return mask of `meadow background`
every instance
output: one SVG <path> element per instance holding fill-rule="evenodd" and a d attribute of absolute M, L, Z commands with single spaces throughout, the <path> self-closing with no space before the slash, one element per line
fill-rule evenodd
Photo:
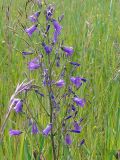
<path fill-rule="evenodd" d="M 85 116 L 84 127 L 80 136 L 80 137 L 85 139 L 85 144 L 81 147 L 75 147 L 75 143 L 68 149 L 63 149 L 65 153 L 61 159 L 62 160 L 66 160 L 70 159 L 77 160 L 115 160 L 114 153 L 120 149 L 120 76 L 120 0 L 64 0 L 62 1 L 56 0 L 48 2 L 54 2 L 56 5 L 56 16 L 64 13 L 64 18 L 62 22 L 63 29 L 62 36 L 67 44 L 75 48 L 75 53 L 73 56 L 73 61 L 78 61 L 81 65 L 80 69 L 77 74 L 82 75 L 88 79 L 88 81 L 84 92 L 88 102 L 81 114 Z M 19 51 L 23 51 L 25 48 L 24 44 L 21 39 L 23 33 L 15 28 L 19 27 L 18 20 L 19 19 L 21 23 L 26 21 L 25 16 L 20 19 L 18 12 L 24 13 L 25 0 L 10 1 L 6 0 L 0 0 L 0 127 L 4 119 L 10 97 L 14 90 L 18 82 L 22 82 L 24 78 L 24 71 L 28 69 L 25 65 L 24 60 Z M 27 137 L 24 133 L 18 138 L 10 138 L 8 131 L 13 126 L 19 127 L 22 123 L 22 119 L 20 116 L 16 117 L 16 115 L 12 114 L 7 124 L 4 137 L 4 141 L 0 144 L 0 160 L 26 160 L 32 159 L 31 154 L 34 149 L 38 149 L 37 143 L 44 154 L 47 160 L 51 160 L 51 149 L 49 146 L 45 148 L 43 147 L 43 143 L 49 143 L 49 141 L 45 142 L 43 138 L 38 136 L 36 137 Z M 34 100 L 31 94 L 31 104 L 36 105 Z M 43 117 L 40 116 L 40 121 L 44 121 Z M 68 153 L 69 154 L 71 158 L 67 158 Z M 15 33 L 19 31 L 19 35 Z M 79 138 L 78 135 L 77 137 L 76 142 Z"/>

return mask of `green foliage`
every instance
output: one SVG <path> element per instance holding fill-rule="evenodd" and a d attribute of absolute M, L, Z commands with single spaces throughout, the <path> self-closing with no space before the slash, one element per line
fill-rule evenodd
<path fill-rule="evenodd" d="M 74 143 L 69 149 L 64 145 L 60 147 L 61 160 L 66 160 L 70 159 L 77 160 L 115 160 L 114 152 L 120 149 L 120 83 L 120 23 L 119 19 L 120 15 L 120 10 L 119 8 L 120 2 L 111 0 L 107 1 L 103 0 L 66 0 L 62 1 L 54 0 L 57 8 L 56 16 L 61 14 L 64 12 L 65 16 L 62 23 L 63 27 L 63 32 L 62 36 L 65 40 L 65 44 L 73 45 L 76 51 L 73 57 L 74 61 L 80 62 L 81 68 L 77 71 L 77 75 L 83 75 L 88 79 L 87 88 L 84 89 L 85 95 L 88 102 L 83 111 L 82 116 L 87 115 L 83 125 L 84 127 L 80 136 L 80 137 L 74 138 Z M 0 8 L 4 2 L 3 9 L 0 13 L 0 86 L 0 123 L 2 124 L 6 112 L 9 99 L 14 90 L 17 83 L 22 81 L 24 76 L 24 71 L 28 69 L 24 64 L 20 51 L 24 50 L 24 46 L 20 37 L 23 33 L 21 31 L 19 37 L 17 34 L 16 25 L 18 18 L 18 11 L 24 10 L 25 0 L 11 1 L 10 14 L 10 19 L 7 19 L 6 14 L 7 8 L 10 1 L 5 1 L 0 0 Z M 52 152 L 51 148 L 44 148 L 44 143 L 50 143 L 48 139 L 47 141 L 42 137 L 35 137 L 30 140 L 25 134 L 21 135 L 18 139 L 14 138 L 10 138 L 8 133 L 9 129 L 12 125 L 16 126 L 16 120 L 18 124 L 23 124 L 21 118 L 17 118 L 12 114 L 7 125 L 3 141 L 0 145 L 0 157 L 4 160 L 20 160 L 24 159 L 29 160 L 34 159 L 33 154 L 35 148 L 39 155 L 43 154 L 47 160 L 52 160 L 51 153 Z M 81 136 L 85 138 L 85 145 L 80 147 L 76 144 L 80 142 Z M 37 105 L 35 101 L 31 97 L 31 106 L 36 107 Z M 39 115 L 39 121 L 45 123 L 43 117 Z M 21 22 L 26 23 L 25 17 L 21 17 Z M 15 121 L 11 120 L 15 119 Z"/>

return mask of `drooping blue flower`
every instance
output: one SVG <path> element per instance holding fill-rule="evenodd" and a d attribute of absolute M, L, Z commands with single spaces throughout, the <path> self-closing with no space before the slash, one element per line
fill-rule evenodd
<path fill-rule="evenodd" d="M 80 147 L 81 146 L 85 143 L 85 139 L 82 139 L 80 143 Z"/>
<path fill-rule="evenodd" d="M 17 136 L 21 134 L 23 132 L 19 130 L 14 130 L 10 129 L 9 131 L 9 135 L 12 136 Z"/>
<path fill-rule="evenodd" d="M 48 124 L 46 128 L 42 131 L 43 135 L 48 136 L 48 135 L 51 131 L 52 127 L 52 124 Z"/>
<path fill-rule="evenodd" d="M 38 129 L 36 123 L 33 123 L 32 125 L 32 129 L 31 133 L 33 134 L 37 134 L 38 133 Z"/>
<path fill-rule="evenodd" d="M 66 117 L 65 120 L 67 120 L 73 117 L 71 116 L 73 115 L 70 115 Z"/>
<path fill-rule="evenodd" d="M 71 145 L 72 141 L 71 136 L 68 134 L 66 134 L 65 137 L 65 142 L 67 145 Z"/>
<path fill-rule="evenodd" d="M 43 46 L 46 53 L 49 54 L 52 52 L 52 46 L 50 46 L 46 45 L 43 41 L 42 46 Z"/>
<path fill-rule="evenodd" d="M 52 17 L 55 9 L 53 5 L 49 5 L 46 10 L 46 20 L 50 20 Z"/>
<path fill-rule="evenodd" d="M 56 86 L 60 88 L 62 88 L 65 84 L 64 80 L 60 79 L 60 80 L 56 82 Z"/>
<path fill-rule="evenodd" d="M 61 48 L 63 49 L 62 50 L 66 53 L 66 56 L 71 56 L 72 55 L 74 51 L 72 47 L 70 47 L 65 46 Z"/>
<path fill-rule="evenodd" d="M 70 62 L 70 64 L 78 67 L 80 66 L 80 64 L 76 62 Z"/>
<path fill-rule="evenodd" d="M 53 22 L 54 29 L 57 33 L 59 35 L 61 33 L 62 27 L 57 20 L 53 19 L 52 23 Z"/>
<path fill-rule="evenodd" d="M 59 35 L 57 31 L 55 29 L 53 39 L 53 43 L 56 44 L 58 39 L 58 35 Z"/>
<path fill-rule="evenodd" d="M 33 52 L 31 52 L 23 51 L 22 53 L 24 56 L 33 54 Z"/>
<path fill-rule="evenodd" d="M 35 32 L 37 29 L 37 25 L 34 25 L 29 28 L 25 29 L 25 31 L 28 35 L 29 36 L 31 37 L 34 31 Z"/>
<path fill-rule="evenodd" d="M 31 61 L 28 63 L 28 68 L 29 70 L 33 70 L 38 69 L 41 65 L 38 57 L 35 58 Z"/>
<path fill-rule="evenodd" d="M 80 130 L 76 130 L 72 129 L 74 130 L 70 130 L 70 132 L 78 133 L 82 132 Z"/>
<path fill-rule="evenodd" d="M 38 20 L 39 14 L 40 16 L 40 11 L 35 12 L 33 15 L 32 15 L 28 17 L 31 22 L 37 22 Z"/>
<path fill-rule="evenodd" d="M 17 113 L 22 112 L 23 105 L 23 101 L 19 99 L 15 99 L 14 102 L 15 106 L 14 109 L 16 112 Z"/>
<path fill-rule="evenodd" d="M 77 105 L 83 107 L 84 107 L 85 103 L 86 103 L 85 99 L 77 98 L 79 97 L 74 97 L 73 100 L 76 104 Z"/>
<path fill-rule="evenodd" d="M 71 105 L 72 111 L 74 111 L 75 113 L 76 109 L 74 105 L 73 105 Z"/>
<path fill-rule="evenodd" d="M 75 121 L 73 122 L 74 130 L 82 132 L 81 131 L 81 126 L 79 126 L 78 122 Z"/>
<path fill-rule="evenodd" d="M 73 84 L 78 88 L 82 85 L 82 82 L 86 82 L 86 79 L 85 78 L 77 77 L 71 77 L 70 79 Z"/>
<path fill-rule="evenodd" d="M 46 28 L 46 32 L 44 33 L 48 33 L 50 28 L 50 27 L 49 23 Z"/>

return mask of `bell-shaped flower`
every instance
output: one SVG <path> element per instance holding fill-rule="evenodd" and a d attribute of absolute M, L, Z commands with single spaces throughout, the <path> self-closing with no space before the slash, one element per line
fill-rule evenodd
<path fill-rule="evenodd" d="M 53 19 L 52 23 L 53 21 L 54 30 L 58 33 L 56 34 L 60 34 L 62 29 L 62 27 L 57 20 Z"/>
<path fill-rule="evenodd" d="M 33 123 L 32 125 L 32 129 L 31 133 L 33 134 L 37 134 L 38 133 L 38 129 L 36 123 Z"/>
<path fill-rule="evenodd" d="M 29 28 L 26 28 L 25 31 L 28 35 L 29 36 L 31 37 L 34 31 L 35 32 L 37 29 L 37 25 L 34 25 Z"/>
<path fill-rule="evenodd" d="M 82 82 L 86 82 L 86 79 L 85 78 L 77 77 L 71 77 L 70 79 L 73 84 L 78 88 L 82 85 Z"/>
<path fill-rule="evenodd" d="M 40 11 L 35 12 L 33 15 L 32 15 L 28 17 L 31 22 L 37 22 L 38 20 L 39 14 L 40 16 Z"/>
<path fill-rule="evenodd" d="M 22 112 L 23 105 L 23 101 L 19 99 L 15 99 L 14 101 L 15 107 L 13 108 L 16 112 L 17 113 Z"/>
<path fill-rule="evenodd" d="M 27 52 L 29 51 L 23 51 L 22 54 L 24 56 L 33 54 L 33 52 L 29 52 L 31 51 Z"/>
<path fill-rule="evenodd" d="M 76 104 L 77 105 L 83 107 L 84 107 L 85 103 L 86 103 L 85 99 L 77 98 L 79 97 L 74 97 L 73 100 Z"/>
<path fill-rule="evenodd" d="M 68 145 L 70 145 L 72 142 L 71 136 L 68 134 L 66 134 L 65 137 L 65 143 Z"/>
<path fill-rule="evenodd" d="M 44 130 L 42 131 L 43 135 L 48 136 L 48 135 L 51 131 L 52 127 L 52 124 L 48 124 Z"/>
<path fill-rule="evenodd" d="M 62 88 L 65 84 L 64 80 L 61 79 L 55 83 L 57 87 Z"/>
<path fill-rule="evenodd" d="M 43 41 L 42 46 L 43 46 L 46 53 L 49 54 L 52 52 L 52 46 L 50 46 L 46 45 Z"/>
<path fill-rule="evenodd" d="M 37 69 L 41 66 L 40 61 L 38 57 L 35 58 L 31 61 L 28 63 L 28 68 L 29 70 L 33 70 Z"/>
<path fill-rule="evenodd" d="M 80 147 L 81 146 L 85 143 L 85 139 L 82 139 L 80 143 Z"/>
<path fill-rule="evenodd" d="M 80 66 L 80 64 L 76 62 L 70 62 L 71 65 L 78 67 Z"/>
<path fill-rule="evenodd" d="M 58 39 L 58 35 L 59 35 L 57 31 L 55 29 L 53 37 L 53 43 L 56 44 Z"/>
<path fill-rule="evenodd" d="M 72 129 L 78 133 L 79 132 L 80 134 L 81 130 L 81 126 L 77 123 L 79 122 L 75 121 L 73 123 L 74 129 Z"/>
<path fill-rule="evenodd" d="M 62 50 L 66 53 L 66 56 L 71 56 L 72 55 L 74 51 L 72 47 L 70 47 L 65 46 L 61 48 L 63 49 Z"/>
<path fill-rule="evenodd" d="M 46 19 L 49 20 L 52 18 L 55 8 L 54 6 L 50 4 L 47 8 L 46 11 Z"/>
<path fill-rule="evenodd" d="M 9 131 L 9 135 L 12 136 L 17 136 L 21 134 L 23 132 L 19 130 L 14 130 L 10 129 Z"/>

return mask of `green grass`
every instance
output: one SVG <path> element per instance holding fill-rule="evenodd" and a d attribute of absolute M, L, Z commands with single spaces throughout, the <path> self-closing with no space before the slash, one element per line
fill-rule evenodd
<path fill-rule="evenodd" d="M 63 27 L 63 33 L 62 38 L 65 38 L 65 44 L 75 47 L 75 53 L 72 60 L 79 61 L 81 66 L 76 75 L 80 74 L 88 79 L 87 87 L 84 92 L 87 99 L 89 101 L 84 109 L 82 114 L 88 116 L 84 122 L 85 126 L 80 136 L 74 137 L 74 142 L 70 149 L 64 147 L 65 156 L 62 160 L 67 160 L 67 156 L 71 154 L 71 159 L 76 160 L 115 160 L 114 152 L 120 149 L 120 76 L 120 19 L 119 21 L 120 14 L 120 10 L 119 8 L 120 4 L 119 0 L 67 0 L 62 1 L 54 0 L 57 7 L 56 16 L 63 13 L 66 14 L 62 23 Z M 4 116 L 7 110 L 9 100 L 12 93 L 13 93 L 18 81 L 20 82 L 25 78 L 24 73 L 27 69 L 21 56 L 16 49 L 22 51 L 26 47 L 19 37 L 15 36 L 9 27 L 14 27 L 17 22 L 16 14 L 18 14 L 17 10 L 23 10 L 25 0 L 24 1 L 18 0 L 16 1 L 12 1 L 12 5 L 10 9 L 10 21 L 8 21 L 5 15 L 5 11 L 7 8 L 7 0 L 4 4 L 4 9 L 0 13 L 0 86 L 0 111 L 1 125 L 4 119 Z M 13 126 L 17 128 L 21 127 L 23 124 L 21 116 L 16 117 L 15 114 L 12 114 L 7 124 L 3 142 L 0 146 L 0 157 L 4 160 L 31 160 L 34 147 L 37 151 L 42 150 L 47 160 L 51 160 L 51 149 L 49 146 L 50 141 L 38 136 L 36 137 L 28 137 L 25 133 L 18 138 L 10 138 L 8 134 L 9 129 Z M 85 138 L 85 145 L 80 148 L 76 147 L 76 142 L 83 137 Z M 36 107 L 37 103 L 31 97 L 31 107 Z M 44 123 L 43 116 L 40 115 L 38 120 Z M 20 22 L 25 22 L 24 16 Z M 0 8 L 2 5 L 2 0 L 0 0 Z M 21 37 L 24 34 L 20 32 Z M 62 146 L 60 151 L 62 154 Z M 42 145 L 45 144 L 46 148 Z"/>

